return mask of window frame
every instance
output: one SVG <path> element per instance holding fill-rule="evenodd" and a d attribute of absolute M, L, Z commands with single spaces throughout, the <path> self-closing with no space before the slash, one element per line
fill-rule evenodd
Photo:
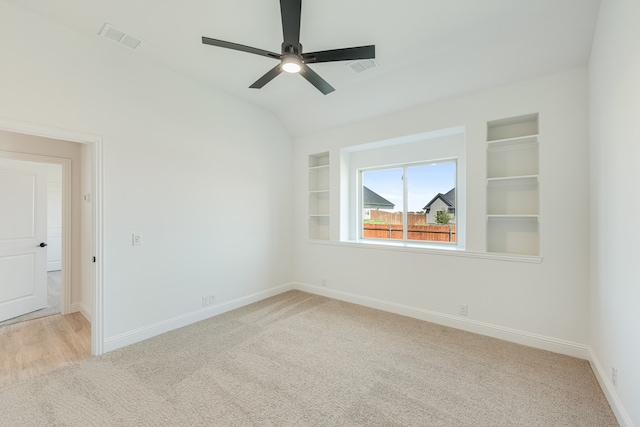
<path fill-rule="evenodd" d="M 339 241 L 347 243 L 393 247 L 400 247 L 430 250 L 465 251 L 466 243 L 466 156 L 467 152 L 466 141 L 466 130 L 464 126 L 455 127 L 340 148 L 339 183 Z M 379 170 L 397 167 L 449 162 L 455 161 L 456 211 L 456 243 L 410 240 L 363 238 L 362 233 L 363 212 L 362 207 L 362 178 L 359 170 Z"/>

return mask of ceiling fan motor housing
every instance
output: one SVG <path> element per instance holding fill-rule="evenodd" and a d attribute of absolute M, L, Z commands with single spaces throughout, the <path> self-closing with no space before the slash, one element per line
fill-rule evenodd
<path fill-rule="evenodd" d="M 289 54 L 293 54 L 299 56 L 301 56 L 302 52 L 302 46 L 301 44 L 295 45 L 288 44 L 283 43 L 281 49 L 283 55 Z"/>

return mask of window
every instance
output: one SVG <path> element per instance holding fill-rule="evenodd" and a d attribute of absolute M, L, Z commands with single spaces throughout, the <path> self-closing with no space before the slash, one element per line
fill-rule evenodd
<path fill-rule="evenodd" d="M 457 127 L 347 147 L 341 150 L 340 169 L 340 215 L 339 228 L 341 241 L 396 246 L 424 247 L 461 250 L 465 248 L 466 202 L 466 150 L 465 131 L 463 127 Z"/>
<path fill-rule="evenodd" d="M 360 239 L 378 239 L 423 242 L 456 243 L 456 164 L 455 160 L 424 164 L 410 164 L 384 168 L 364 169 L 359 171 L 361 184 L 359 205 L 362 213 L 359 223 Z"/>

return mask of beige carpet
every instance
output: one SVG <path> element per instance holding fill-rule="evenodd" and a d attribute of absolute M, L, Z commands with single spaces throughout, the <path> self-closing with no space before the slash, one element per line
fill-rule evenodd
<path fill-rule="evenodd" d="M 538 350 L 297 291 L 293 291 L 99 357 L 87 359 L 44 376 L 0 389 L 0 423 L 4 426 L 582 426 L 613 426 L 617 424 L 587 361 Z"/>
<path fill-rule="evenodd" d="M 61 275 L 61 271 L 53 271 L 47 273 L 47 306 L 45 308 L 0 322 L 0 327 L 48 316 L 60 313 L 61 311 L 61 290 L 62 286 Z"/>

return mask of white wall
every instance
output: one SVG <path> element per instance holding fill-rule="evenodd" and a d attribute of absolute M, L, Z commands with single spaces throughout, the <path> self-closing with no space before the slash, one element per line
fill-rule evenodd
<path fill-rule="evenodd" d="M 99 37 L 86 37 L 9 4 L 0 1 L 0 51 L 3 55 L 0 70 L 0 118 L 23 121 L 96 135 L 103 139 L 104 299 L 104 333 L 107 350 L 158 333 L 157 325 L 167 328 L 202 310 L 201 296 L 214 292 L 220 304 L 272 289 L 292 281 L 291 181 L 292 147 L 289 135 L 271 113 L 135 57 L 135 53 Z M 142 233 L 144 246 L 131 246 L 131 233 Z"/>
<path fill-rule="evenodd" d="M 588 354 L 588 251 L 587 71 L 581 68 L 432 104 L 317 134 L 296 139 L 294 143 L 295 221 L 294 279 L 303 289 L 408 313 L 455 326 L 587 358 Z M 465 257 L 403 251 L 374 249 L 338 242 L 337 226 L 340 216 L 339 152 L 343 147 L 452 127 L 466 125 L 467 151 L 467 233 L 466 248 L 473 256 Z M 486 121 L 540 112 L 540 249 L 543 260 L 540 264 L 513 262 L 477 257 L 486 248 Z M 307 238 L 307 155 L 329 150 L 332 158 L 331 231 L 334 244 L 311 244 Z M 468 304 L 468 318 L 458 316 L 459 303 Z M 326 287 L 321 287 L 321 279 L 326 279 Z"/>
<path fill-rule="evenodd" d="M 590 62 L 590 140 L 591 224 L 591 295 L 590 340 L 595 364 L 600 371 L 600 380 L 605 390 L 620 406 L 614 408 L 622 425 L 640 425 L 640 262 L 640 224 L 638 218 L 640 203 L 638 196 L 640 145 L 640 51 L 637 44 L 640 39 L 640 3 L 636 0 L 603 0 Z M 618 384 L 615 388 L 611 382 L 612 365 L 618 369 Z M 617 212 L 612 218 L 612 208 Z"/>

